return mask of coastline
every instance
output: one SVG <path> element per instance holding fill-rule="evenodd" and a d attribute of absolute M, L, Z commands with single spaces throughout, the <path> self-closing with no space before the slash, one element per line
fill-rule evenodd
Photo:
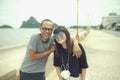
<path fill-rule="evenodd" d="M 5 48 L 1 50 L 0 51 L 0 61 L 5 62 L 3 63 L 7 63 L 11 66 L 16 69 L 19 69 L 21 63 L 24 57 L 26 49 L 26 45 L 19 45 L 19 46 L 7 48 Z"/>
<path fill-rule="evenodd" d="M 0 51 L 3 50 L 7 50 L 13 48 L 21 47 L 22 46 L 26 46 L 28 44 L 24 43 L 19 44 L 11 45 L 0 47 Z"/>

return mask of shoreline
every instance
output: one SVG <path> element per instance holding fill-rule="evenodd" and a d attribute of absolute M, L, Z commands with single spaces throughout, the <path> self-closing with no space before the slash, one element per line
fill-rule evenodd
<path fill-rule="evenodd" d="M 28 45 L 25 43 L 23 43 L 21 44 L 12 45 L 0 47 L 0 51 L 7 50 L 19 47 Z"/>
<path fill-rule="evenodd" d="M 13 47 L 1 50 L 0 51 L 0 61 L 1 61 L 5 63 L 7 63 L 11 66 L 16 69 L 19 69 L 20 66 L 25 54 L 26 50 L 26 45 L 21 45 L 19 46 Z"/>

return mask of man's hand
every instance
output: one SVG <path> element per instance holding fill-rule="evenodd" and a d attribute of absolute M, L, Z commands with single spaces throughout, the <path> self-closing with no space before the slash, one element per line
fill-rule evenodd
<path fill-rule="evenodd" d="M 81 56 L 82 52 L 82 51 L 78 44 L 79 43 L 77 39 L 75 38 L 71 38 L 73 43 L 73 56 L 77 56 L 75 57 L 78 58 Z"/>
<path fill-rule="evenodd" d="M 55 45 L 51 45 L 50 50 L 53 52 L 56 48 L 56 46 Z"/>
<path fill-rule="evenodd" d="M 77 56 L 75 57 L 78 58 L 81 56 L 82 52 L 82 51 L 78 44 L 74 44 L 73 49 L 73 56 Z"/>

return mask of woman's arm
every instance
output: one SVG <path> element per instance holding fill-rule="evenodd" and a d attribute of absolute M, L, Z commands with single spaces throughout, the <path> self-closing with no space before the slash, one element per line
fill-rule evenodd
<path fill-rule="evenodd" d="M 60 72 L 61 74 L 61 70 L 60 67 L 56 67 L 56 70 L 59 80 L 63 80 L 63 77 L 62 79 Z"/>
<path fill-rule="evenodd" d="M 86 74 L 86 69 L 84 67 L 82 70 L 81 76 L 81 80 L 85 80 Z"/>
<path fill-rule="evenodd" d="M 73 38 L 71 38 L 71 39 L 73 43 L 73 56 L 76 56 L 78 58 L 81 56 L 82 52 L 82 51 L 78 44 L 79 43 L 77 39 Z"/>

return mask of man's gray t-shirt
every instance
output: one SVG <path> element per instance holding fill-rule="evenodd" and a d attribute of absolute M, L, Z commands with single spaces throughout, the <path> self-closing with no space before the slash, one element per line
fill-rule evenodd
<path fill-rule="evenodd" d="M 27 47 L 26 54 L 22 63 L 20 70 L 23 72 L 30 73 L 45 72 L 45 68 L 46 62 L 48 58 L 48 56 L 42 58 L 37 60 L 31 60 L 30 57 L 30 53 L 29 52 L 31 48 L 33 50 L 37 52 L 35 53 L 40 53 L 45 51 L 49 49 L 50 49 L 50 40 L 47 42 L 43 42 L 40 36 L 42 34 L 37 34 L 32 36 L 31 37 L 31 38 L 29 42 Z"/>

